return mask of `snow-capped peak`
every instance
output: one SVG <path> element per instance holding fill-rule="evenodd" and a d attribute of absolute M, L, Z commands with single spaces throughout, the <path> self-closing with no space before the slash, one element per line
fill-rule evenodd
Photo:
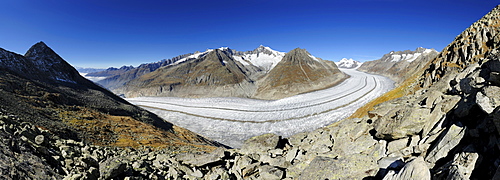
<path fill-rule="evenodd" d="M 272 49 L 269 47 L 265 47 L 267 46 L 260 45 L 259 47 L 252 51 L 248 51 L 241 53 L 239 53 L 233 56 L 234 59 L 240 62 L 244 65 L 248 65 L 251 64 L 259 67 L 266 71 L 270 71 L 272 69 L 281 61 L 285 54 L 284 52 L 280 52 Z"/>
<path fill-rule="evenodd" d="M 396 62 L 403 61 L 412 62 L 422 55 L 425 54 L 433 52 L 438 52 L 433 49 L 428 49 L 421 47 L 420 47 L 413 51 L 408 50 L 404 51 L 400 51 L 396 52 L 392 51 L 389 58 L 391 62 Z"/>
<path fill-rule="evenodd" d="M 219 50 L 224 51 L 229 49 L 229 47 L 222 47 L 218 48 Z"/>
<path fill-rule="evenodd" d="M 358 61 L 353 60 L 352 58 L 348 59 L 346 58 L 342 58 L 339 62 L 335 62 L 338 67 L 341 68 L 352 69 L 356 69 L 361 66 L 362 63 Z"/>

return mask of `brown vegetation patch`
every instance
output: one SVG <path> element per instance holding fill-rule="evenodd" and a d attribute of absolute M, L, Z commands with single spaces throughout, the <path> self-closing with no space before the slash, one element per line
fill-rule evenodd
<path fill-rule="evenodd" d="M 81 132 L 85 132 L 84 140 L 95 145 L 105 146 L 128 147 L 138 148 L 139 147 L 148 147 L 164 149 L 175 149 L 179 152 L 184 152 L 193 149 L 204 151 L 211 151 L 216 148 L 212 146 L 192 144 L 192 142 L 200 141 L 198 136 L 187 130 L 174 126 L 172 131 L 166 131 L 149 124 L 136 120 L 131 117 L 123 116 L 116 116 L 100 113 L 90 109 L 80 107 L 75 110 L 64 110 L 60 109 L 59 116 L 63 122 Z"/>

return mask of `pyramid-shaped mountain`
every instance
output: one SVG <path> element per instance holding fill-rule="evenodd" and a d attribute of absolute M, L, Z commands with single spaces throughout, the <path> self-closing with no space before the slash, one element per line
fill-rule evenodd
<path fill-rule="evenodd" d="M 316 90 L 335 85 L 336 83 L 340 82 L 346 78 L 346 75 L 341 72 L 333 62 L 322 60 L 313 56 L 304 49 L 296 48 L 286 54 L 282 60 L 264 77 L 259 82 L 259 88 L 256 97 L 264 99 L 277 99 L 286 97 L 309 91 Z"/>

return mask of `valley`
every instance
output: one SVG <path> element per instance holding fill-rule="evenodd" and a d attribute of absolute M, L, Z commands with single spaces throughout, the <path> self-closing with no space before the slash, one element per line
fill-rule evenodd
<path fill-rule="evenodd" d="M 311 131 L 343 119 L 347 117 L 358 108 L 373 99 L 393 88 L 393 81 L 382 76 L 369 74 L 350 69 L 340 69 L 351 77 L 338 85 L 333 87 L 317 91 L 301 94 L 278 100 L 262 100 L 243 98 L 226 97 L 214 98 L 204 98 L 150 97 L 129 98 L 128 101 L 144 108 L 175 124 L 232 147 L 240 147 L 247 138 L 267 133 L 274 133 L 278 135 L 287 137 L 300 132 Z"/>

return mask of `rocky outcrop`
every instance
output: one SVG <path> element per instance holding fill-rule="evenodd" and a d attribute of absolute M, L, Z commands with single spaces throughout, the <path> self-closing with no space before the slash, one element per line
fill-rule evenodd
<path fill-rule="evenodd" d="M 498 26 L 500 22 L 500 9 L 495 8 L 456 37 L 454 41 L 444 48 L 437 58 L 428 63 L 428 68 L 426 68 L 425 72 L 420 75 L 419 84 L 422 87 L 427 87 L 449 74 L 457 73 L 466 68 L 480 61 L 493 51 L 497 49 L 500 41 L 498 33 Z"/>
<path fill-rule="evenodd" d="M 407 50 L 403 51 L 393 51 L 387 54 L 383 55 L 383 57 L 377 60 L 369 61 L 363 63 L 358 69 L 359 70 L 365 72 L 377 74 L 385 76 L 390 78 L 396 82 L 396 83 L 400 83 L 415 73 L 420 69 L 424 68 L 428 62 L 435 58 L 438 54 L 437 50 L 419 47 L 414 51 Z"/>

